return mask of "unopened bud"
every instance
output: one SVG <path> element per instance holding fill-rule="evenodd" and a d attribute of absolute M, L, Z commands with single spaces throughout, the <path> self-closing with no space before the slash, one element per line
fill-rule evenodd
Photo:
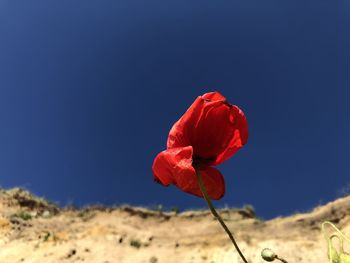
<path fill-rule="evenodd" d="M 274 261 L 277 257 L 277 255 L 270 249 L 266 248 L 262 250 L 261 255 L 264 260 L 270 262 Z"/>

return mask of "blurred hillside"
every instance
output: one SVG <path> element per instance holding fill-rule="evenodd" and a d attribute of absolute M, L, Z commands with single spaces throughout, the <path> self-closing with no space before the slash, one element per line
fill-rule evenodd
<path fill-rule="evenodd" d="M 0 263 L 31 262 L 35 263 L 66 262 L 120 263 L 224 263 L 241 262 L 228 238 L 220 226 L 208 211 L 165 212 L 130 206 L 112 207 L 95 206 L 82 209 L 68 208 L 63 209 L 22 189 L 0 190 Z M 220 213 L 228 226 L 233 232 L 243 252 L 251 262 L 265 262 L 260 257 L 261 250 L 266 247 L 271 248 L 290 263 L 295 262 L 316 263 L 327 262 L 326 243 L 320 230 L 320 224 L 325 220 L 333 221 L 349 237 L 350 229 L 350 195 L 319 207 L 308 213 L 295 214 L 288 217 L 281 217 L 266 221 L 258 220 L 250 207 L 239 209 L 221 209 Z"/>

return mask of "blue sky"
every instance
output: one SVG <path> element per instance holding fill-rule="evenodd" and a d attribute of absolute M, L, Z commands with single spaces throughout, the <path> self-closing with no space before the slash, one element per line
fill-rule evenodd
<path fill-rule="evenodd" d="M 164 149 L 169 129 L 199 94 L 215 90 L 220 91 L 232 103 L 241 107 L 247 115 L 250 131 L 250 137 L 247 145 L 219 168 L 225 176 L 227 191 L 225 197 L 214 203 L 219 207 L 253 204 L 259 217 L 268 218 L 306 210 L 339 197 L 349 185 L 350 127 L 350 4 L 346 1 L 215 1 L 62 1 L 29 1 L 21 2 L 0 0 L 0 186 L 5 187 L 23 186 L 62 205 L 72 202 L 78 206 L 91 203 L 149 205 L 162 204 L 166 207 L 176 206 L 182 209 L 206 207 L 203 200 L 180 191 L 174 187 L 163 187 L 153 182 L 151 166 L 155 155 Z"/>

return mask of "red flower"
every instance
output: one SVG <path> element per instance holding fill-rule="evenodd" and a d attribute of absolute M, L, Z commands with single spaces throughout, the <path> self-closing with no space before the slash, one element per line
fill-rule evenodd
<path fill-rule="evenodd" d="M 179 188 L 185 192 L 201 197 L 203 197 L 199 187 L 196 175 L 196 168 L 200 171 L 209 196 L 213 199 L 218 199 L 222 198 L 225 192 L 225 185 L 223 176 L 220 171 L 210 166 L 220 164 L 229 158 L 241 148 L 247 142 L 248 134 L 247 120 L 244 114 L 237 106 L 229 104 L 223 96 L 217 92 L 211 92 L 198 97 L 182 117 L 174 124 L 169 133 L 166 150 L 158 154 L 153 163 L 153 169 L 154 179 L 163 185 L 175 184 Z"/>

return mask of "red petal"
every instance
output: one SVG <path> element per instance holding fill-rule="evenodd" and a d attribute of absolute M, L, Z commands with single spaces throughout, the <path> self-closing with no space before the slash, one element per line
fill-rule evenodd
<path fill-rule="evenodd" d="M 207 100 L 216 101 L 226 101 L 226 99 L 223 95 L 218 92 L 208 92 L 210 93 L 206 93 L 202 95 L 202 98 Z"/>
<path fill-rule="evenodd" d="M 194 149 L 194 155 L 198 158 L 202 160 L 212 161 L 216 160 L 217 156 L 225 149 L 228 142 L 233 135 L 234 131 L 232 124 L 230 120 L 230 110 L 229 106 L 221 102 L 214 102 L 204 107 L 201 117 L 193 131 L 194 136 L 190 139 L 191 143 Z"/>
<path fill-rule="evenodd" d="M 192 158 L 193 150 L 191 146 L 186 147 L 174 148 L 163 151 L 157 155 L 155 159 L 152 167 L 155 180 L 166 186 L 173 183 L 176 183 L 176 177 L 180 176 L 181 177 L 186 177 L 190 173 L 190 177 L 194 173 L 194 169 L 192 166 Z"/>
<path fill-rule="evenodd" d="M 226 160 L 236 152 L 247 142 L 248 132 L 247 121 L 242 111 L 236 106 L 225 103 L 219 101 L 214 103 L 208 104 L 204 107 L 201 117 L 197 124 L 193 133 L 194 135 L 190 140 L 194 150 L 194 156 L 201 162 L 207 163 L 209 165 L 216 165 Z"/>
<path fill-rule="evenodd" d="M 193 126 L 199 119 L 201 115 L 202 111 L 204 107 L 205 101 L 199 96 L 193 103 L 181 118 L 174 124 L 169 133 L 167 143 L 167 148 L 182 147 L 186 146 L 191 145 L 190 141 L 190 137 L 192 137 L 191 133 L 193 133 Z"/>
<path fill-rule="evenodd" d="M 174 184 L 183 191 L 200 197 L 203 197 L 201 192 L 199 186 L 195 170 L 192 165 L 192 158 L 193 150 L 191 146 L 186 147 L 182 147 L 169 149 L 159 153 L 155 159 L 152 167 L 155 180 L 166 186 L 170 184 Z M 221 198 L 224 195 L 225 189 L 224 179 L 222 175 L 217 169 L 210 167 L 202 167 L 200 169 L 209 197 L 216 200 Z"/>
<path fill-rule="evenodd" d="M 174 124 L 169 133 L 167 144 L 167 148 L 182 147 L 186 146 L 191 145 L 190 138 L 194 137 L 193 132 L 194 132 L 193 127 L 195 127 L 201 116 L 205 105 L 212 102 L 216 102 L 221 101 L 221 102 L 226 101 L 226 98 L 217 92 L 210 92 L 203 95 L 204 96 L 199 96 L 192 104 L 181 118 Z"/>
<path fill-rule="evenodd" d="M 216 169 L 212 167 L 204 167 L 200 169 L 200 170 L 204 183 L 205 187 L 210 198 L 216 200 L 220 199 L 224 196 L 225 190 L 225 186 L 224 179 L 221 173 Z M 185 177 L 176 177 L 176 185 L 185 192 L 195 195 L 199 197 L 203 198 L 202 192 L 201 192 L 195 171 L 191 174 L 189 174 Z"/>
<path fill-rule="evenodd" d="M 247 121 L 242 111 L 236 106 L 229 104 L 223 96 L 217 92 L 210 92 L 198 97 L 186 112 L 173 126 L 169 133 L 167 145 L 168 149 L 175 147 L 184 147 L 189 145 L 193 146 L 194 158 L 200 163 L 208 165 L 215 165 L 221 163 L 230 157 L 247 142 L 248 132 Z"/>
<path fill-rule="evenodd" d="M 233 119 L 234 127 L 235 125 L 234 133 L 224 151 L 218 156 L 213 164 L 217 165 L 223 162 L 228 159 L 233 155 L 243 146 L 247 143 L 248 137 L 248 127 L 247 120 L 244 114 L 238 107 L 234 106 L 233 106 L 231 115 Z"/>
<path fill-rule="evenodd" d="M 224 196 L 225 192 L 225 183 L 224 178 L 221 173 L 220 171 L 215 168 L 211 167 L 206 167 L 202 169 L 200 169 L 201 174 L 203 178 L 206 189 L 211 199 L 218 200 L 222 198 Z"/>

